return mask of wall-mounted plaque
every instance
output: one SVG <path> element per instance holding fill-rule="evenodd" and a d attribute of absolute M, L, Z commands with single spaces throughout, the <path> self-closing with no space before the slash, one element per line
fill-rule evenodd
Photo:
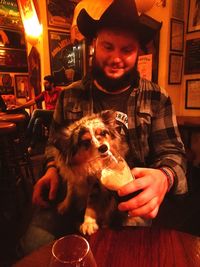
<path fill-rule="evenodd" d="M 200 73 L 200 38 L 198 38 L 196 39 L 187 40 L 186 43 L 186 47 L 185 64 L 185 74 L 196 74 Z"/>

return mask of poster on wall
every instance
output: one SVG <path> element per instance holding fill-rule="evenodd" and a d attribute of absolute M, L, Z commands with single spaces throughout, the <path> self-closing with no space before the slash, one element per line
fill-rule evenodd
<path fill-rule="evenodd" d="M 14 80 L 12 75 L 7 73 L 3 74 L 0 74 L 0 90 L 1 94 L 14 94 L 14 84 L 13 80 Z"/>
<path fill-rule="evenodd" d="M 200 31 L 200 1 L 198 0 L 189 0 L 188 18 L 187 31 L 188 33 L 198 31 Z"/>
<path fill-rule="evenodd" d="M 182 20 L 184 20 L 184 1 L 182 0 L 173 0 L 172 11 L 172 17 L 175 18 Z"/>
<path fill-rule="evenodd" d="M 184 73 L 187 74 L 196 74 L 200 73 L 200 38 L 196 38 L 198 39 L 191 39 L 186 41 L 186 46 L 185 63 L 185 69 Z"/>
<path fill-rule="evenodd" d="M 17 0 L 0 0 L 0 26 L 2 27 L 15 29 L 19 29 L 19 30 L 23 29 L 23 26 L 20 14 L 18 9 Z"/>
<path fill-rule="evenodd" d="M 49 46 L 50 56 L 51 68 L 51 72 L 54 76 L 56 81 L 56 84 L 61 86 L 66 85 L 73 81 L 80 80 L 83 74 L 83 44 L 81 43 L 77 43 L 76 45 L 72 45 L 70 40 L 70 36 L 68 33 L 53 31 L 49 31 Z"/>
<path fill-rule="evenodd" d="M 28 72 L 27 56 L 26 51 L 26 50 L 8 49 L 6 49 L 0 48 L 0 71 L 3 72 Z"/>
<path fill-rule="evenodd" d="M 200 109 L 200 79 L 189 79 L 191 80 L 186 80 L 186 95 L 185 108 L 188 109 Z"/>
<path fill-rule="evenodd" d="M 28 75 L 15 75 L 15 82 L 16 94 L 17 98 L 26 98 L 28 95 Z"/>
<path fill-rule="evenodd" d="M 140 78 L 141 77 L 150 81 L 152 80 L 152 54 L 148 54 L 148 55 L 139 56 L 138 59 L 138 63 L 137 68 L 140 74 Z"/>
<path fill-rule="evenodd" d="M 69 30 L 72 23 L 73 15 L 75 7 L 79 1 L 80 0 L 48 0 L 46 1 L 47 5 L 47 13 L 48 25 L 51 27 L 55 27 L 64 28 L 65 30 Z"/>
<path fill-rule="evenodd" d="M 24 32 L 22 30 L 21 32 L 19 31 L 9 30 L 11 29 L 0 28 L 0 46 L 6 48 L 22 49 L 26 49 L 26 45 Z"/>

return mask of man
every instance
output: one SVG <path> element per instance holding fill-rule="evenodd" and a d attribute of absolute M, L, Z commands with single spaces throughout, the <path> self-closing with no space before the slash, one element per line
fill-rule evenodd
<path fill-rule="evenodd" d="M 30 143 L 29 152 L 32 152 L 32 150 L 35 146 L 38 140 L 41 136 L 42 125 L 46 126 L 48 129 L 50 125 L 52 120 L 53 114 L 61 88 L 56 87 L 55 84 L 54 77 L 50 75 L 48 75 L 44 77 L 44 91 L 33 99 L 24 104 L 23 107 L 25 108 L 35 104 L 42 103 L 44 100 L 45 104 L 45 108 L 47 109 L 35 109 L 32 115 L 27 128 L 27 134 L 26 132 L 27 138 L 28 138 Z"/>
<path fill-rule="evenodd" d="M 120 133 L 124 135 L 129 147 L 129 154 L 127 160 L 136 179 L 132 182 L 122 187 L 117 193 L 122 196 L 141 190 L 137 196 L 125 202 L 119 203 L 119 210 L 128 211 L 130 216 L 140 216 L 146 218 L 156 218 L 159 208 L 164 198 L 167 193 L 184 194 L 187 190 L 187 183 L 185 175 L 185 154 L 183 144 L 180 138 L 171 101 L 166 92 L 157 85 L 140 78 L 136 69 L 136 65 L 139 46 L 143 46 L 152 38 L 154 31 L 140 22 L 134 0 L 115 0 L 106 10 L 98 21 L 93 20 L 84 8 L 77 17 L 77 24 L 80 31 L 86 38 L 93 39 L 94 51 L 94 59 L 91 73 L 81 81 L 73 84 L 66 90 L 62 91 L 53 118 L 51 139 L 49 137 L 49 146 L 52 145 L 53 132 L 64 125 L 68 125 L 86 115 L 106 109 L 116 109 L 116 119 L 119 124 Z M 47 153 L 47 170 L 44 176 L 39 179 L 35 186 L 33 194 L 33 203 L 47 209 L 51 205 L 58 195 L 59 180 L 57 170 L 51 155 Z M 45 229 L 46 237 L 49 241 L 52 237 L 52 225 L 49 220 L 49 226 Z M 29 237 L 36 234 L 33 229 L 29 233 Z M 66 226 L 70 218 L 65 217 L 64 222 Z M 44 199 L 43 191 L 48 188 L 48 191 Z M 36 226 L 42 228 L 38 221 Z"/>

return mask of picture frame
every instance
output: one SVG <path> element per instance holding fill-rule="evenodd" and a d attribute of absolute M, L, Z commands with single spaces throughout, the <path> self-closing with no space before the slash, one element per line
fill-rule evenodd
<path fill-rule="evenodd" d="M 19 31 L 2 28 L 0 28 L 0 47 L 4 48 L 13 49 L 18 49 L 25 50 L 26 48 L 26 44 L 24 31 Z"/>
<path fill-rule="evenodd" d="M 196 31 L 200 31 L 200 2 L 197 0 L 189 0 L 188 16 L 187 25 L 187 33 L 196 32 Z"/>
<path fill-rule="evenodd" d="M 200 72 L 200 38 L 198 38 L 194 39 L 186 40 L 185 58 L 185 63 L 184 74 L 199 74 Z"/>
<path fill-rule="evenodd" d="M 46 1 L 47 13 L 47 17 L 48 25 L 49 27 L 62 28 L 69 31 L 72 23 L 74 11 L 75 7 L 80 0 L 61 0 L 57 1 L 53 0 L 48 0 Z"/>
<path fill-rule="evenodd" d="M 160 35 L 160 30 L 162 26 L 162 23 L 156 20 L 145 14 L 141 14 L 140 17 L 142 22 L 146 25 L 154 29 L 155 33 L 153 39 L 140 49 L 139 50 L 138 56 L 148 55 L 152 55 L 152 72 L 151 77 L 152 75 L 151 81 L 155 83 L 159 82 L 158 81 L 158 77 L 159 61 L 159 53 Z"/>
<path fill-rule="evenodd" d="M 186 86 L 185 103 L 185 108 L 188 109 L 200 109 L 200 79 L 188 79 L 190 80 L 186 80 Z"/>
<path fill-rule="evenodd" d="M 28 95 L 29 88 L 29 84 L 28 75 L 15 75 L 15 80 L 16 96 L 18 98 L 26 98 Z"/>
<path fill-rule="evenodd" d="M 83 56 L 85 49 L 84 41 L 71 44 L 70 33 L 65 32 L 61 32 L 49 30 L 48 35 L 49 33 L 49 45 L 50 57 L 51 73 L 55 78 L 56 84 L 60 86 L 65 86 L 74 81 L 81 79 L 83 75 L 84 69 L 84 56 Z M 72 75 L 73 72 L 73 77 L 69 79 L 69 75 Z"/>
<path fill-rule="evenodd" d="M 0 73 L 0 90 L 1 94 L 13 94 L 14 96 L 14 75 L 9 73 Z"/>
<path fill-rule="evenodd" d="M 169 58 L 169 69 L 168 80 L 168 84 L 181 84 L 182 78 L 183 60 L 183 55 L 181 54 L 170 53 Z"/>
<path fill-rule="evenodd" d="M 1 6 L 0 18 L 1 24 L 0 24 L 2 28 L 9 28 L 18 30 L 22 30 L 23 29 L 23 25 L 19 10 L 17 0 L 10 0 L 8 1 L 2 1 L 0 2 Z"/>
<path fill-rule="evenodd" d="M 170 24 L 170 50 L 172 51 L 179 52 L 183 52 L 184 46 L 184 21 L 172 18 L 171 17 Z"/>
<path fill-rule="evenodd" d="M 200 44 L 200 38 L 198 38 L 194 39 L 186 40 L 185 57 L 185 64 L 184 73 L 187 74 L 196 74 L 200 73 L 200 62 L 199 58 Z"/>
<path fill-rule="evenodd" d="M 28 72 L 28 68 L 27 55 L 26 50 L 12 49 L 8 49 L 0 48 L 0 72 Z"/>

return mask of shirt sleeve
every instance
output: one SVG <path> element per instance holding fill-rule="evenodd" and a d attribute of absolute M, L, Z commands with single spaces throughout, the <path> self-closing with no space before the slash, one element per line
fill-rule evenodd
<path fill-rule="evenodd" d="M 44 101 L 44 94 L 42 91 L 42 93 L 35 97 L 35 101 L 36 103 Z"/>
<path fill-rule="evenodd" d="M 181 139 L 173 106 L 170 97 L 166 94 L 162 92 L 157 111 L 156 109 L 152 118 L 152 126 L 150 138 L 150 142 L 152 151 L 151 155 L 156 155 L 153 158 L 153 162 L 152 167 L 159 168 L 165 166 L 170 168 L 174 174 L 174 185 L 172 191 L 177 194 L 181 194 L 187 192 L 186 166 L 186 158 L 184 145 Z"/>

